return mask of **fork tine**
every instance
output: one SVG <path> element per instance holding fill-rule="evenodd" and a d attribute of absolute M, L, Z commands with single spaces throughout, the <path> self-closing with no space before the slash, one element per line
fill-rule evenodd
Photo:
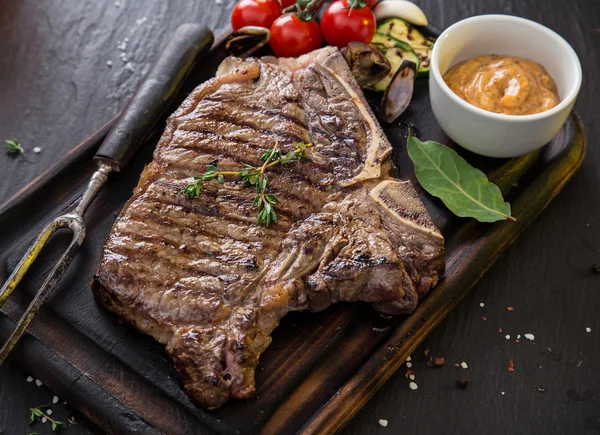
<path fill-rule="evenodd" d="M 77 228 L 75 225 L 70 228 L 74 230 L 74 236 L 69 246 L 51 271 L 24 313 L 11 334 L 0 350 L 0 366 L 2 364 L 12 349 L 26 330 L 28 326 L 43 304 L 47 301 L 58 281 L 75 256 L 85 236 L 85 229 L 81 227 Z M 58 218 L 45 228 L 45 230 L 23 258 L 17 269 L 11 276 L 13 279 L 13 275 L 20 280 L 52 233 L 58 229 L 64 227 L 65 222 Z M 25 267 L 22 267 L 22 263 L 30 257 L 33 252 L 34 254 Z M 16 283 L 11 287 L 10 291 L 14 290 Z M 20 268 L 24 269 L 23 272 L 17 273 Z M 6 285 L 4 291 L 10 289 Z"/>
<path fill-rule="evenodd" d="M 58 218 L 50 222 L 38 236 L 36 240 L 24 255 L 5 283 L 0 291 L 0 308 L 1 308 L 34 262 L 52 234 L 57 230 L 64 227 Z"/>

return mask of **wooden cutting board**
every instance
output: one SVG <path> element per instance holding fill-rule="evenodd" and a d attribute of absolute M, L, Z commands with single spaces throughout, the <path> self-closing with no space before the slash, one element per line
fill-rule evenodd
<path fill-rule="evenodd" d="M 116 216 L 132 192 L 144 165 L 149 162 L 157 139 L 151 140 L 123 173 L 113 175 L 86 215 L 87 237 L 79 253 L 50 302 L 31 325 L 28 333 L 10 357 L 110 433 L 227 434 L 331 433 L 342 427 L 401 365 L 411 353 L 545 207 L 579 168 L 584 157 L 585 139 L 580 119 L 572 113 L 559 134 L 542 150 L 513 160 L 487 159 L 455 147 L 438 126 L 431 112 L 426 80 L 418 80 L 410 109 L 396 122 L 383 128 L 394 147 L 393 157 L 400 179 L 411 179 L 446 240 L 447 275 L 410 316 L 387 318 L 374 312 L 368 303 L 340 304 L 320 313 L 291 313 L 274 333 L 273 343 L 260 360 L 256 378 L 257 396 L 249 401 L 232 401 L 213 413 L 196 407 L 184 393 L 162 345 L 122 323 L 94 302 L 89 286 L 105 239 Z M 0 283 L 4 280 L 40 229 L 52 218 L 75 204 L 94 168 L 91 159 L 108 128 L 110 121 L 19 193 L 0 210 Z M 441 202 L 422 191 L 414 178 L 412 163 L 406 153 L 405 143 L 408 127 L 423 140 L 435 140 L 452 146 L 472 164 L 481 169 L 501 188 L 518 222 L 483 224 L 451 215 Z M 0 340 L 4 340 L 69 239 L 69 234 L 56 235 L 0 314 Z M 195 86 L 210 77 L 225 56 L 223 38 L 216 43 L 199 71 L 192 75 L 178 102 Z M 371 101 L 377 106 L 377 96 L 368 96 Z"/>

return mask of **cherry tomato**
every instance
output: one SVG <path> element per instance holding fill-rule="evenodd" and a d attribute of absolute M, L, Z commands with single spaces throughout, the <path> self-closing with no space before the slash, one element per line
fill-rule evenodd
<path fill-rule="evenodd" d="M 333 3 L 325 10 L 321 19 L 321 27 L 325 41 L 330 45 L 333 45 L 341 48 L 346 46 L 351 42 L 356 41 L 369 44 L 375 32 L 376 22 L 374 14 L 368 6 L 349 9 L 348 4 L 348 0 L 341 0 Z"/>
<path fill-rule="evenodd" d="M 272 51 L 279 57 L 295 57 L 320 48 L 322 43 L 322 36 L 320 26 L 315 20 L 303 21 L 295 14 L 286 14 L 276 19 L 270 29 L 271 33 L 270 44 Z"/>
<path fill-rule="evenodd" d="M 246 26 L 256 26 L 269 28 L 276 18 L 281 15 L 281 9 L 277 0 L 241 0 L 234 6 L 231 17 L 231 23 L 234 31 Z"/>

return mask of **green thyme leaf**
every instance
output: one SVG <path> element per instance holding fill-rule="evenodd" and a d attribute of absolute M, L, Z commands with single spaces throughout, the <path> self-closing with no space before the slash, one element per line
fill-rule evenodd
<path fill-rule="evenodd" d="M 258 213 L 257 220 L 257 224 L 263 223 L 268 226 L 272 222 L 277 223 L 278 220 L 274 205 L 279 203 L 279 199 L 273 194 L 269 192 L 269 180 L 266 174 L 266 170 L 277 164 L 285 165 L 291 163 L 295 157 L 299 160 L 305 156 L 305 150 L 312 146 L 312 144 L 294 143 L 295 150 L 289 152 L 282 157 L 281 150 L 276 146 L 272 149 L 263 152 L 259 159 L 265 163 L 259 168 L 242 162 L 243 170 L 236 172 L 220 172 L 214 164 L 207 165 L 204 174 L 198 176 L 194 176 L 194 182 L 187 185 L 183 191 L 191 199 L 196 198 L 204 189 L 204 183 L 216 179 L 218 183 L 225 184 L 225 175 L 232 175 L 242 179 L 244 187 L 254 186 L 256 191 L 256 195 L 253 199 L 252 204 L 252 208 L 256 208 Z"/>
<path fill-rule="evenodd" d="M 19 142 L 15 139 L 8 139 L 10 140 L 5 140 L 4 148 L 6 152 L 11 153 L 15 153 L 19 152 L 23 154 L 24 150 Z"/>
<path fill-rule="evenodd" d="M 493 222 L 501 220 L 515 220 L 511 215 L 509 203 L 505 202 L 499 188 L 488 180 L 485 174 L 472 166 L 449 147 L 432 141 L 423 142 L 409 134 L 407 145 L 409 155 L 414 164 L 415 174 L 419 182 L 428 193 L 441 199 L 448 208 L 457 216 L 474 218 L 481 222 Z"/>

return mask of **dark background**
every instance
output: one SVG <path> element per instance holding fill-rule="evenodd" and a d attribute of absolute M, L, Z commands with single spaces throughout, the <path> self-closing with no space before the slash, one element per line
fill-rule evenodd
<path fill-rule="evenodd" d="M 593 274 L 592 265 L 600 262 L 600 150 L 597 139 L 600 134 L 600 0 L 422 0 L 418 2 L 433 24 L 443 28 L 467 16 L 488 13 L 506 13 L 533 19 L 557 31 L 573 45 L 583 63 L 584 83 L 576 108 L 586 127 L 589 148 L 582 168 L 562 192 L 412 356 L 418 390 L 410 391 L 404 371 L 399 371 L 345 429 L 344 434 L 399 433 L 600 434 L 600 274 Z M 198 0 L 190 1 L 138 0 L 103 1 L 93 0 L 0 0 L 0 139 L 17 138 L 26 149 L 25 154 L 14 158 L 0 151 L 0 204 L 10 197 L 89 134 L 120 111 L 170 33 L 179 24 L 190 21 L 204 22 L 218 35 L 226 29 L 233 0 Z M 6 434 L 51 433 L 49 425 L 27 426 L 30 407 L 52 402 L 52 391 L 25 381 L 28 375 L 13 361 L 0 368 L 0 427 Z M 445 358 L 447 364 L 441 368 L 427 368 L 424 350 Z M 102 432 L 92 424 L 86 421 L 70 426 L 69 434 Z M 63 419 L 75 414 L 71 406 L 62 404 L 54 405 L 52 417 Z M 466 391 L 456 388 L 456 378 L 460 375 L 470 378 Z M 463 361 L 469 365 L 465 371 L 453 365 Z M 515 372 L 508 372 L 509 359 L 514 361 Z M 535 334 L 534 342 L 524 338 L 525 333 Z M 387 419 L 388 427 L 379 426 L 378 419 Z M 40 155 L 31 151 L 37 146 L 42 148 Z"/>

